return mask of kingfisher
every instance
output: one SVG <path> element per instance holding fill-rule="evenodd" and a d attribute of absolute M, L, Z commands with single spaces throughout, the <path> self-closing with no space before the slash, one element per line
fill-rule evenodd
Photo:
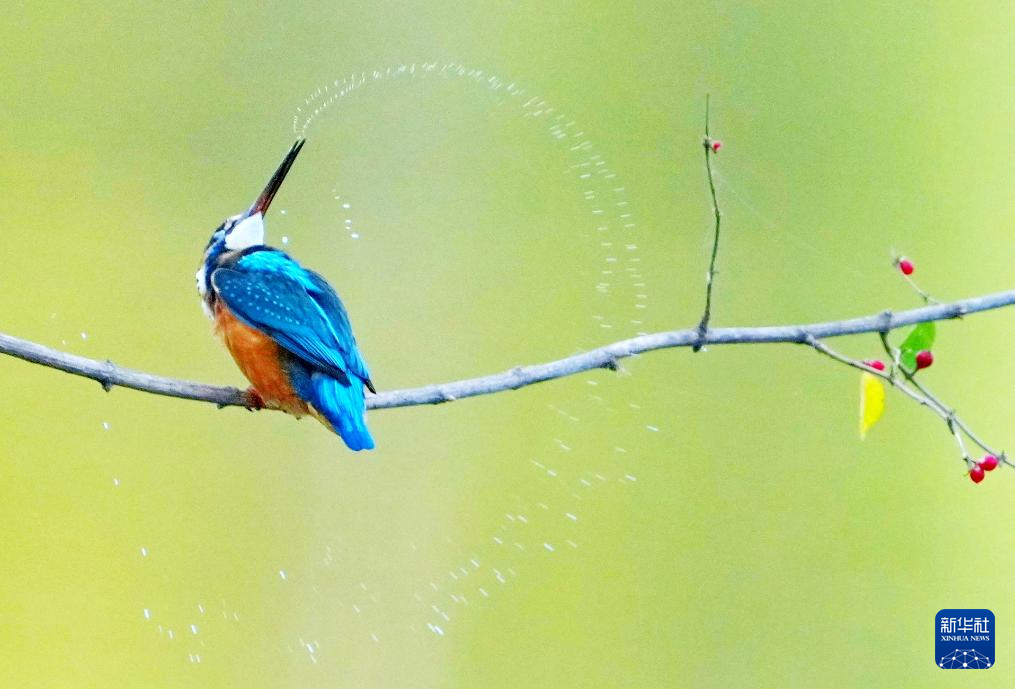
<path fill-rule="evenodd" d="M 306 141 L 301 138 L 296 140 L 259 196 L 246 211 L 228 218 L 212 233 L 195 278 L 205 314 L 214 321 L 214 329 L 251 385 L 247 395 L 252 407 L 276 409 L 298 417 L 309 414 L 339 436 L 351 450 L 374 449 L 374 442 L 365 422 L 365 388 L 376 393 L 367 366 L 359 352 L 345 308 L 335 291 L 321 275 L 304 267 L 284 252 L 264 244 L 264 215 Z"/>

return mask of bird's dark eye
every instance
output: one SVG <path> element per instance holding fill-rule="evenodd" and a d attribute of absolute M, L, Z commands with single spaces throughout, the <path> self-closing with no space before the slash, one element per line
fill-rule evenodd
<path fill-rule="evenodd" d="M 232 224 L 228 221 L 219 226 L 213 234 L 206 245 L 206 250 L 211 247 L 214 243 L 223 239 L 228 229 Z"/>

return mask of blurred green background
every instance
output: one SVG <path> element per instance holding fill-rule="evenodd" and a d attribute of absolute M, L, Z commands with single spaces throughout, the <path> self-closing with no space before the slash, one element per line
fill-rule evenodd
<path fill-rule="evenodd" d="M 268 217 L 269 238 L 327 276 L 343 295 L 379 388 L 452 380 L 561 356 L 638 332 L 689 325 L 699 316 L 711 221 L 700 151 L 704 94 L 711 93 L 725 225 L 715 324 L 768 324 L 830 319 L 916 305 L 889 262 L 893 248 L 914 257 L 922 285 L 943 299 L 1011 288 L 1015 98 L 1012 94 L 1013 10 L 1000 3 L 918 9 L 914 3 L 369 3 L 284 4 L 35 3 L 6 7 L 0 30 L 0 138 L 4 267 L 0 274 L 1 330 L 77 353 L 167 375 L 240 385 L 243 381 L 201 314 L 192 278 L 211 229 L 251 202 L 309 112 L 308 146 Z M 934 666 L 932 618 L 941 607 L 991 607 L 998 619 L 997 667 L 962 679 L 966 686 L 1013 686 L 1011 570 L 1015 480 L 1004 470 L 973 486 L 941 421 L 896 394 L 866 442 L 858 441 L 856 373 L 791 345 L 655 353 L 626 363 L 623 375 L 600 372 L 453 405 L 371 413 L 378 452 L 354 457 L 316 423 L 116 390 L 7 358 L 0 360 L 0 685 L 12 687 L 750 687 L 951 686 L 958 680 Z M 995 444 L 1011 445 L 1015 371 L 1006 343 L 1013 316 L 998 312 L 942 325 L 928 382 Z M 466 65 L 464 72 L 397 74 L 399 65 Z M 879 353 L 875 337 L 836 343 L 855 357 Z M 331 101 L 351 75 L 362 87 Z"/>

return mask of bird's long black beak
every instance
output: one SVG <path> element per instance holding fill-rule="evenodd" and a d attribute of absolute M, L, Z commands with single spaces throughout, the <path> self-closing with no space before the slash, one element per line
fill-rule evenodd
<path fill-rule="evenodd" d="M 258 213 L 265 213 L 282 184 L 287 174 L 295 161 L 305 142 L 304 138 L 299 138 L 295 142 L 278 167 L 260 195 L 255 201 L 248 212 L 248 217 Z"/>

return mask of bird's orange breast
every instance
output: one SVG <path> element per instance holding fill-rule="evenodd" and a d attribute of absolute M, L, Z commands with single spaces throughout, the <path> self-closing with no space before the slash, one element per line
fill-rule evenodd
<path fill-rule="evenodd" d="M 289 376 L 283 365 L 284 353 L 277 343 L 266 334 L 246 325 L 236 318 L 222 301 L 218 300 L 215 306 L 215 328 L 241 371 L 261 397 L 267 407 L 281 410 L 300 417 L 309 411 L 307 404 L 296 393 L 291 384 Z"/>

